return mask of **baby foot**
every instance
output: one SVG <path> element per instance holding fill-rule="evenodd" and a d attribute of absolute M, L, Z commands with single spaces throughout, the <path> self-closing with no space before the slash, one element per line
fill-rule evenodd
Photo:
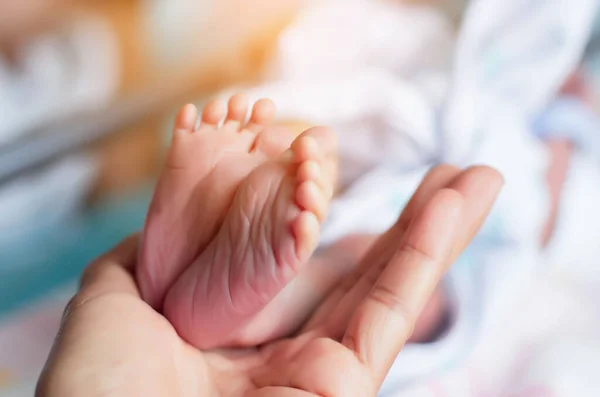
<path fill-rule="evenodd" d="M 294 139 L 289 134 L 273 128 L 264 129 L 273 119 L 275 110 L 273 103 L 265 99 L 254 104 L 248 124 L 244 123 L 248 109 L 248 99 L 243 95 L 236 95 L 230 99 L 227 114 L 223 103 L 214 100 L 203 109 L 200 125 L 196 131 L 197 111 L 193 105 L 188 105 L 182 109 L 176 119 L 171 147 L 168 152 L 165 167 L 160 177 L 147 217 L 137 271 L 138 282 L 144 299 L 155 308 L 160 310 L 168 289 L 206 246 L 219 229 L 241 181 L 258 165 L 269 157 L 281 154 Z"/>
<path fill-rule="evenodd" d="M 298 137 L 287 151 L 277 158 L 268 160 L 256 167 L 240 185 L 218 232 L 190 267 L 178 279 L 169 291 L 165 300 L 164 313 L 184 339 L 196 346 L 205 349 L 231 344 L 235 335 L 270 303 L 275 299 L 309 259 L 317 245 L 320 224 L 325 216 L 333 191 L 335 163 L 323 149 L 331 146 L 334 139 L 330 130 L 317 128 L 306 131 Z M 240 164 L 225 163 L 218 174 L 221 178 Z M 220 170 L 218 165 L 213 172 Z M 215 178 L 213 184 L 220 180 Z"/>

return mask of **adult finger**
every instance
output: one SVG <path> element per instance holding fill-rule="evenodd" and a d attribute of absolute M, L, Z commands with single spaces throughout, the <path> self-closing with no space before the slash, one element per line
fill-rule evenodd
<path fill-rule="evenodd" d="M 397 242 L 401 240 L 403 235 L 413 218 L 427 203 L 436 192 L 450 183 L 460 174 L 460 169 L 451 165 L 444 164 L 432 168 L 423 179 L 421 183 L 405 207 L 396 223 L 376 241 L 366 255 L 360 262 L 356 270 L 342 280 L 315 313 L 303 329 L 305 331 L 314 329 L 320 326 L 326 321 L 335 326 L 336 331 L 327 327 L 326 335 L 335 339 L 341 337 L 351 314 L 357 305 L 353 305 L 347 313 L 340 313 L 339 307 L 340 303 L 373 266 L 378 263 L 387 262 L 397 247 Z M 334 312 L 336 320 L 331 317 Z"/>
<path fill-rule="evenodd" d="M 473 167 L 461 173 L 445 186 L 454 190 L 462 195 L 469 210 L 464 212 L 461 222 L 456 231 L 456 241 L 448 258 L 445 268 L 449 267 L 458 257 L 467 246 L 488 214 L 503 184 L 502 178 L 498 172 L 488 167 Z M 402 239 L 402 235 L 397 235 L 395 239 L 386 242 L 388 252 L 378 257 L 366 258 L 370 261 L 368 271 L 363 274 L 349 289 L 338 305 L 327 318 L 323 331 L 326 336 L 337 339 L 343 335 L 356 307 L 362 302 L 382 273 L 389 262 Z"/>
<path fill-rule="evenodd" d="M 464 198 L 456 190 L 442 189 L 436 193 L 420 214 L 414 219 L 394 256 L 364 300 L 354 313 L 342 341 L 345 346 L 354 352 L 356 356 L 369 371 L 376 382 L 382 382 L 399 352 L 411 334 L 418 316 L 442 276 L 456 240 L 456 231 L 462 219 L 463 211 L 469 211 L 464 205 Z"/>
<path fill-rule="evenodd" d="M 469 207 L 469 211 L 464 214 L 463 223 L 457 231 L 457 240 L 454 246 L 447 265 L 450 266 L 462 253 L 469 244 L 480 228 L 489 214 L 504 184 L 504 180 L 501 174 L 496 170 L 487 166 L 473 166 L 464 171 L 463 173 L 448 185 L 449 188 L 458 191 L 464 197 L 466 202 Z"/>

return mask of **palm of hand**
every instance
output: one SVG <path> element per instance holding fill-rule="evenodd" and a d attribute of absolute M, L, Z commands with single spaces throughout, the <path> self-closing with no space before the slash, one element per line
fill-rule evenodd
<path fill-rule="evenodd" d="M 76 324 L 62 330 L 77 344 L 72 348 L 75 355 L 102 357 L 84 368 L 76 367 L 63 369 L 73 378 L 81 377 L 81 384 L 90 384 L 85 379 L 91 371 L 100 374 L 110 372 L 105 381 L 96 384 L 98 395 L 109 395 L 118 390 L 118 395 L 168 396 L 298 396 L 321 395 L 325 392 L 338 396 L 352 395 L 359 388 L 376 390 L 366 370 L 352 351 L 342 344 L 326 337 L 320 337 L 317 330 L 304 332 L 293 338 L 272 343 L 260 348 L 201 352 L 182 340 L 168 321 L 134 294 L 110 292 L 74 300 L 67 312 L 65 324 Z M 349 382 L 347 377 L 361 382 Z M 367 391 L 356 395 L 370 395 Z"/>
<path fill-rule="evenodd" d="M 502 184 L 502 179 L 495 171 L 485 168 L 476 168 L 461 172 L 453 167 L 440 166 L 429 173 L 394 226 L 379 238 L 354 272 L 334 289 L 296 336 L 252 349 L 202 352 L 185 343 L 166 319 L 142 301 L 133 275 L 138 238 L 132 237 L 88 268 L 82 279 L 81 290 L 68 306 L 62 326 L 47 364 L 38 384 L 37 397 L 104 396 L 312 396 L 374 396 L 398 353 L 410 335 L 416 318 L 447 267 L 470 241 L 487 214 Z"/>

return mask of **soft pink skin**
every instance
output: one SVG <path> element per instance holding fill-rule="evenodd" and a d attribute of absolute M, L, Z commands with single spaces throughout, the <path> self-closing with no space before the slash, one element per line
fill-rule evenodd
<path fill-rule="evenodd" d="M 223 117 L 207 117 L 206 112 L 203 116 L 202 125 L 197 132 L 192 132 L 195 124 L 196 110 L 186 107 L 180 113 L 176 122 L 172 146 L 167 155 L 165 166 L 160 178 L 148 213 L 140 251 L 138 272 L 137 276 L 144 299 L 155 308 L 160 310 L 168 289 L 206 246 L 217 232 L 232 201 L 239 183 L 261 160 L 259 156 L 238 158 L 229 155 L 226 151 L 217 149 L 225 147 L 247 154 L 256 138 L 254 134 L 247 133 L 240 135 L 235 131 L 217 136 L 205 133 Z M 225 170 L 217 165 L 231 163 L 236 165 Z M 208 116 L 219 116 L 216 106 L 212 105 L 214 114 Z"/>
<path fill-rule="evenodd" d="M 192 132 L 196 117 L 195 109 L 184 108 L 178 118 L 172 146 L 150 208 L 139 258 L 138 279 L 145 300 L 164 313 L 186 340 L 199 347 L 253 346 L 288 335 L 296 329 L 344 275 L 351 271 L 375 236 L 364 236 L 343 240 L 308 261 L 296 248 L 292 221 L 301 210 L 291 198 L 296 187 L 285 174 L 294 168 L 277 159 L 296 137 L 293 133 L 282 127 L 265 127 L 272 117 L 272 105 L 264 100 L 255 106 L 249 125 L 240 134 L 238 118 L 242 119 L 245 98 L 238 96 L 230 101 L 228 120 L 220 136 L 210 135 L 221 117 L 216 103 L 209 104 L 203 113 L 201 131 Z M 330 181 L 334 180 L 336 172 L 335 138 L 328 129 L 316 128 L 304 134 L 315 139 L 330 157 L 323 164 Z M 429 304 L 417 326 L 412 339 L 418 341 L 432 332 L 443 312 L 443 306 Z M 274 210 L 270 215 L 253 220 L 243 214 L 262 215 L 262 207 Z M 263 167 L 246 180 L 247 175 L 258 166 Z"/>
<path fill-rule="evenodd" d="M 289 338 L 253 348 L 210 351 L 200 351 L 181 339 L 168 321 L 142 301 L 136 280 L 131 273 L 136 266 L 134 254 L 139 240 L 135 235 L 88 267 L 81 281 L 81 289 L 69 303 L 54 346 L 38 383 L 36 397 L 78 397 L 92 394 L 137 396 L 192 395 L 234 397 L 300 396 L 374 397 L 414 327 L 416 317 L 443 274 L 472 238 L 491 207 L 501 184 L 501 177 L 492 170 L 483 168 L 466 170 L 457 176 L 449 166 L 439 166 L 428 174 L 396 223 L 378 239 L 360 261 L 358 268 L 329 293 L 300 331 Z"/>
<path fill-rule="evenodd" d="M 149 211 L 140 252 L 137 276 L 144 299 L 157 309 L 162 311 L 184 339 L 199 348 L 208 348 L 261 343 L 289 331 L 299 319 L 288 319 L 289 325 L 274 324 L 272 319 L 280 316 L 291 296 L 306 302 L 308 293 L 297 288 L 282 297 L 278 296 L 308 260 L 316 245 L 319 226 L 330 198 L 335 177 L 335 157 L 328 154 L 335 151 L 335 138 L 329 130 L 322 128 L 308 130 L 294 141 L 291 149 L 281 156 L 295 137 L 288 131 L 264 125 L 272 118 L 271 103 L 256 104 L 249 124 L 244 127 L 241 121 L 246 114 L 247 100 L 241 95 L 230 100 L 228 117 L 222 129 L 215 127 L 222 115 L 212 103 L 204 111 L 200 131 L 192 132 L 196 112 L 185 107 L 179 115 L 172 145 Z M 313 266 L 303 273 L 320 272 L 319 267 Z"/>
<path fill-rule="evenodd" d="M 301 252 L 296 251 L 296 241 L 290 222 L 300 214 L 300 208 L 289 205 L 294 188 L 293 183 L 286 183 L 279 189 L 279 183 L 273 184 L 268 176 L 261 178 L 265 171 L 258 169 L 249 178 L 259 186 L 248 190 L 243 184 L 231 208 L 244 208 L 240 211 L 230 211 L 216 237 L 172 287 L 165 300 L 164 313 L 184 339 L 201 348 L 220 346 L 236 331 L 269 303 L 288 284 L 308 258 L 309 252 L 305 249 Z M 265 215 L 263 208 L 267 209 L 272 213 Z M 285 169 L 278 170 L 283 174 Z"/>
<path fill-rule="evenodd" d="M 210 161 L 195 163 L 189 162 L 196 166 L 179 169 L 171 164 L 169 160 L 157 186 L 153 200 L 148 213 L 140 255 L 140 266 L 138 276 L 144 298 L 154 307 L 160 310 L 168 290 L 176 280 L 203 250 L 217 233 L 230 206 L 240 182 L 253 167 L 259 163 L 259 158 L 238 159 L 230 158 L 238 164 L 228 172 L 215 164 L 230 156 L 209 154 L 207 150 L 202 150 L 202 142 L 198 142 L 198 149 L 192 158 L 204 158 Z M 212 174 L 208 175 L 196 183 L 197 175 L 202 176 L 202 169 L 213 170 Z"/>

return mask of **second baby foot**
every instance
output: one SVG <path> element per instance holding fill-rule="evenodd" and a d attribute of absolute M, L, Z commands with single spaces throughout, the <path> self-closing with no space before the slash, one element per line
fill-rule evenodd
<path fill-rule="evenodd" d="M 278 296 L 308 260 L 316 247 L 321 223 L 325 216 L 332 195 L 335 175 L 335 160 L 328 156 L 327 147 L 335 146 L 335 137 L 329 129 L 315 128 L 300 135 L 283 155 L 259 164 L 240 185 L 218 232 L 190 267 L 178 279 L 169 291 L 164 304 L 164 314 L 175 327 L 182 337 L 197 347 L 204 349 L 223 346 L 232 343 L 232 336 Z"/>

